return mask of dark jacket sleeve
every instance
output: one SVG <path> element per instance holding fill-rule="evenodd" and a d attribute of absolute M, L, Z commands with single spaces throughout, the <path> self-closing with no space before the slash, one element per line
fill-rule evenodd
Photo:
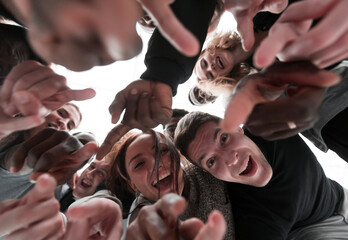
<path fill-rule="evenodd" d="M 156 28 L 149 41 L 148 50 L 145 59 L 145 64 L 147 69 L 141 76 L 142 79 L 146 79 L 163 82 L 171 86 L 174 95 L 175 96 L 178 85 L 186 81 L 191 75 L 195 64 L 199 55 L 192 57 L 186 57 L 179 53 L 160 33 Z M 208 27 L 215 8 L 216 2 L 215 0 L 176 0 L 171 7 L 177 17 L 185 27 L 197 37 L 201 45 L 202 46 L 206 36 Z"/>

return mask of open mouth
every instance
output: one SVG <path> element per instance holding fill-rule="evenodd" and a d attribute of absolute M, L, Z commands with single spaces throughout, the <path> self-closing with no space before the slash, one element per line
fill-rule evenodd
<path fill-rule="evenodd" d="M 218 55 L 217 60 L 217 65 L 222 69 L 224 69 L 224 65 L 222 60 Z"/>
<path fill-rule="evenodd" d="M 152 186 L 153 186 L 158 189 L 162 189 L 170 187 L 172 180 L 172 178 L 170 172 L 166 172 L 166 173 L 160 175 L 159 178 L 154 180 L 152 184 Z"/>
<path fill-rule="evenodd" d="M 92 184 L 89 180 L 83 179 L 81 182 L 81 186 L 85 188 L 88 188 L 92 186 Z"/>
<path fill-rule="evenodd" d="M 241 175 L 252 175 L 256 172 L 256 168 L 255 168 L 256 166 L 252 158 L 251 157 L 250 155 L 247 163 L 244 169 L 240 174 Z"/>

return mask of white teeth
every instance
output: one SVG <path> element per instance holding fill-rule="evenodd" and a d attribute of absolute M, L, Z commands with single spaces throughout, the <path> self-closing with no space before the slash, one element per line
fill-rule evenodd
<path fill-rule="evenodd" d="M 86 185 L 91 186 L 92 185 L 91 182 L 85 179 L 83 179 L 82 182 Z"/>
<path fill-rule="evenodd" d="M 160 181 L 164 179 L 165 178 L 170 175 L 170 172 L 165 172 L 163 173 L 162 173 L 159 175 L 158 182 L 156 178 L 152 184 L 154 186 Z"/>
<path fill-rule="evenodd" d="M 247 163 L 243 171 L 242 170 L 240 174 L 242 174 L 248 167 L 250 163 L 250 155 L 247 161 Z"/>
<path fill-rule="evenodd" d="M 220 57 L 217 58 L 217 62 L 219 66 L 219 67 L 223 69 L 224 67 L 220 58 Z"/>

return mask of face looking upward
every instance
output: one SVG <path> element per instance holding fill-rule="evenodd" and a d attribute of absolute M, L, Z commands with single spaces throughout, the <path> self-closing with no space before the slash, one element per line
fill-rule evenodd
<path fill-rule="evenodd" d="M 99 161 L 95 160 L 86 168 L 78 178 L 75 189 L 73 191 L 73 195 L 78 198 L 82 198 L 83 197 L 92 195 L 95 191 L 99 184 L 101 184 L 105 179 L 107 175 L 108 167 L 108 165 L 103 160 Z"/>
<path fill-rule="evenodd" d="M 172 191 L 173 182 L 175 177 L 171 175 L 171 158 L 169 149 L 162 139 L 160 143 L 160 160 L 158 170 L 159 181 L 157 183 L 157 174 L 153 172 L 155 161 L 155 140 L 153 134 L 142 134 L 135 139 L 129 146 L 126 153 L 125 161 L 126 169 L 130 179 L 130 184 L 133 189 L 141 193 L 150 200 L 156 201 L 158 198 L 158 193 L 160 190 L 160 197 Z M 183 187 L 183 183 L 182 179 L 183 177 L 181 169 L 179 169 L 178 182 L 179 194 L 181 194 Z"/>
<path fill-rule="evenodd" d="M 30 130 L 29 133 L 30 136 L 33 136 L 40 131 L 48 127 L 52 127 L 61 130 L 69 131 L 77 127 L 79 124 L 81 120 L 80 116 L 80 112 L 72 105 L 66 104 L 65 105 L 49 114 L 45 119 L 45 123 L 37 127 Z"/>
<path fill-rule="evenodd" d="M 224 76 L 231 72 L 234 66 L 234 61 L 233 56 L 230 50 L 218 48 L 216 49 L 215 49 L 214 53 L 210 53 L 209 51 L 205 51 L 203 55 L 199 58 L 198 62 L 197 62 L 195 71 L 198 78 L 201 79 L 205 79 L 212 80 L 218 77 L 219 76 Z"/>
<path fill-rule="evenodd" d="M 228 133 L 222 132 L 217 123 L 211 121 L 205 123 L 199 127 L 194 139 L 188 146 L 187 152 L 190 159 L 217 178 L 226 181 L 239 183 L 259 187 L 265 186 L 271 178 L 273 173 L 270 165 L 261 151 L 254 142 L 243 133 L 242 129 L 237 130 L 232 133 Z"/>

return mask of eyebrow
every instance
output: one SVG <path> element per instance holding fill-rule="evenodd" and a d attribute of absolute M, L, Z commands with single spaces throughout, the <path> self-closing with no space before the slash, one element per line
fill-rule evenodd
<path fill-rule="evenodd" d="M 130 165 L 132 161 L 133 161 L 137 158 L 143 155 L 143 153 L 140 153 L 136 155 L 130 159 L 128 166 Z M 154 146 L 151 148 L 153 149 L 156 147 Z"/>
<path fill-rule="evenodd" d="M 136 155 L 130 159 L 130 160 L 128 165 L 129 167 L 132 162 L 133 161 L 137 158 L 143 155 L 143 153 L 140 153 Z"/>
<path fill-rule="evenodd" d="M 214 133 L 214 138 L 213 136 L 214 143 L 216 141 L 218 134 L 221 130 L 221 128 L 216 128 L 215 132 Z M 202 166 L 202 162 L 205 157 L 206 157 L 206 156 L 205 152 L 198 160 L 199 166 Z"/>

